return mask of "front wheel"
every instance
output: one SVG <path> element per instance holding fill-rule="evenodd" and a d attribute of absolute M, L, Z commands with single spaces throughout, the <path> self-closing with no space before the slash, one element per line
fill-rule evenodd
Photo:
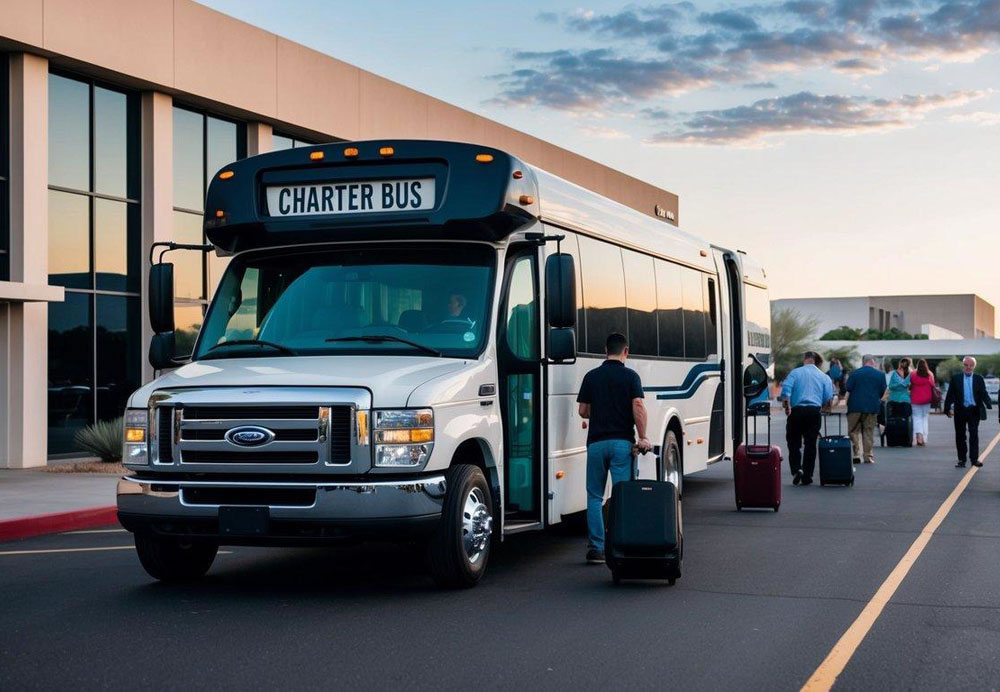
<path fill-rule="evenodd" d="M 476 585 L 485 571 L 490 552 L 494 518 L 490 490 L 483 472 L 476 465 L 455 465 L 449 470 L 446 481 L 447 491 L 439 524 L 427 546 L 427 563 L 431 575 L 439 585 L 448 588 L 467 588 Z"/>
<path fill-rule="evenodd" d="M 178 582 L 194 580 L 203 577 L 212 565 L 217 554 L 218 547 L 215 543 L 199 542 L 187 542 L 179 539 L 148 534 L 135 533 L 136 552 L 143 567 L 148 574 L 158 580 L 166 582 Z"/>

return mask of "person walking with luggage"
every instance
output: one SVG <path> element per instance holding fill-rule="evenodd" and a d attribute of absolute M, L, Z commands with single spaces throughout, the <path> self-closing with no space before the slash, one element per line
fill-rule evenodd
<path fill-rule="evenodd" d="M 963 372 L 952 377 L 945 400 L 944 409 L 946 415 L 954 420 L 956 446 L 958 457 L 957 468 L 965 468 L 967 455 L 973 466 L 982 466 L 979 456 L 978 428 L 980 420 L 986 418 L 986 409 L 992 408 L 983 377 L 974 373 L 977 361 L 974 357 L 968 356 L 963 359 Z"/>
<path fill-rule="evenodd" d="M 843 375 L 843 371 L 839 359 L 835 357 L 830 359 L 830 364 L 828 370 L 828 374 L 834 386 L 834 391 L 838 404 L 843 395 L 841 388 L 841 379 Z"/>
<path fill-rule="evenodd" d="M 936 382 L 925 359 L 919 359 L 915 371 L 910 374 L 911 388 L 910 392 L 912 408 L 914 432 L 917 446 L 925 446 L 928 438 L 929 413 L 935 396 Z"/>
<path fill-rule="evenodd" d="M 793 485 L 811 485 L 816 460 L 817 444 L 821 427 L 821 411 L 832 403 L 834 396 L 832 380 L 815 365 L 822 360 L 815 352 L 807 351 L 803 356 L 803 365 L 791 371 L 782 383 L 781 398 L 784 410 L 788 418 L 786 425 L 786 439 L 788 447 L 790 469 L 793 475 Z"/>
<path fill-rule="evenodd" d="M 875 356 L 865 354 L 862 359 L 862 367 L 852 372 L 846 381 L 848 434 L 851 439 L 853 452 L 853 463 L 858 464 L 864 459 L 865 463 L 874 463 L 874 432 L 877 427 L 881 400 L 887 388 L 884 374 L 878 369 Z"/>
<path fill-rule="evenodd" d="M 633 444 L 642 452 L 652 448 L 646 436 L 647 413 L 643 401 L 644 396 L 641 381 L 637 372 L 624 365 L 629 353 L 627 338 L 619 333 L 612 333 L 606 339 L 606 359 L 601 365 L 585 374 L 577 400 L 581 417 L 589 420 L 587 443 L 587 517 L 589 540 L 586 562 L 594 564 L 605 563 L 604 548 L 605 529 L 602 509 L 609 471 L 613 484 L 631 479 Z M 635 431 L 639 438 L 636 444 Z"/>

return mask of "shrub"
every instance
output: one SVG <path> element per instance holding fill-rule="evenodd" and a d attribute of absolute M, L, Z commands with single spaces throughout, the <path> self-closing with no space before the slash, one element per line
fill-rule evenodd
<path fill-rule="evenodd" d="M 123 417 L 107 421 L 101 421 L 82 429 L 76 433 L 74 440 L 77 447 L 98 457 L 104 462 L 116 462 L 121 461 L 123 452 Z"/>

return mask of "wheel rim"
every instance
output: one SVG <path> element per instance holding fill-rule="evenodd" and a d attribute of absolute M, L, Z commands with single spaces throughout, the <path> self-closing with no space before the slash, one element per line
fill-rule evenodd
<path fill-rule="evenodd" d="M 483 556 L 487 549 L 493 528 L 493 518 L 488 507 L 485 502 L 485 495 L 480 488 L 472 488 L 466 498 L 463 509 L 462 522 L 463 545 L 466 556 L 470 564 L 476 564 Z"/>
<path fill-rule="evenodd" d="M 679 454 L 676 445 L 669 445 L 667 449 L 664 480 L 673 483 L 676 488 L 679 488 L 679 475 L 678 471 L 679 465 Z"/>

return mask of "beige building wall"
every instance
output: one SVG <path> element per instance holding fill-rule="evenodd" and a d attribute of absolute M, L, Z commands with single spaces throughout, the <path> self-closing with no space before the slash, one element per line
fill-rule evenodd
<path fill-rule="evenodd" d="M 911 333 L 920 333 L 921 324 L 933 324 L 951 330 L 969 339 L 980 338 L 992 338 L 994 334 L 994 307 L 975 294 L 946 295 L 874 296 L 869 298 L 871 308 L 877 316 L 879 310 L 884 310 L 892 314 L 892 320 L 890 325 Z"/>
<path fill-rule="evenodd" d="M 669 213 L 675 225 L 679 219 L 678 196 L 571 152 L 297 44 L 187 0 L 0 0 L 0 50 L 33 52 L 48 57 L 53 64 L 143 90 L 163 91 L 185 102 L 250 122 L 260 122 L 307 139 L 430 138 L 475 142 L 504 149 L 531 163 L 654 217 L 657 204 Z"/>

